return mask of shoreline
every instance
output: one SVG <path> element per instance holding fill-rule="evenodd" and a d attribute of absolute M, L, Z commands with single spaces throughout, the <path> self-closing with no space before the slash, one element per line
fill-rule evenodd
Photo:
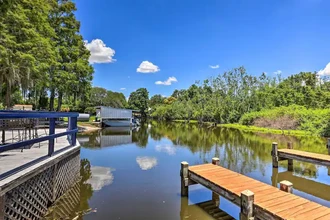
<path fill-rule="evenodd" d="M 81 133 L 85 133 L 92 132 L 103 129 L 100 127 L 98 127 L 91 125 L 83 123 L 78 123 L 78 127 L 79 131 L 77 132 Z"/>
<path fill-rule="evenodd" d="M 237 124 L 217 124 L 217 127 L 233 128 L 245 131 L 258 132 L 264 133 L 281 134 L 285 135 L 302 136 L 317 136 L 321 137 L 321 135 L 315 134 L 314 135 L 307 131 L 299 130 L 284 130 L 278 129 L 268 128 L 253 126 L 249 126 Z M 173 120 L 173 122 L 180 123 L 186 123 L 186 121 L 184 120 Z M 189 124 L 196 124 L 199 122 L 196 120 L 191 120 L 190 119 Z M 202 124 L 209 125 L 213 124 L 213 122 L 202 122 Z"/>

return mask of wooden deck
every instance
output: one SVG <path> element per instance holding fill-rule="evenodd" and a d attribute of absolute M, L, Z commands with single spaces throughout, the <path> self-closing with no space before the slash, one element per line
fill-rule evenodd
<path fill-rule="evenodd" d="M 291 149 L 278 149 L 278 156 L 280 159 L 290 159 L 297 160 L 305 162 L 309 162 L 315 164 L 327 166 L 330 166 L 330 155 L 320 154 L 302 151 Z"/>
<path fill-rule="evenodd" d="M 294 188 L 298 190 L 317 197 L 323 199 L 327 201 L 330 201 L 330 194 L 327 192 L 330 192 L 330 185 L 318 182 L 317 182 L 313 180 L 298 176 L 295 176 L 293 172 L 287 171 L 279 173 L 273 173 L 272 178 L 272 185 L 276 187 L 278 183 L 284 180 L 286 180 L 294 183 Z"/>
<path fill-rule="evenodd" d="M 17 149 L 4 152 L 0 154 L 0 180 L 11 174 L 15 170 L 19 170 L 25 166 L 39 161 L 37 160 L 47 158 L 48 148 L 48 141 L 44 141 L 37 144 L 32 145 L 25 149 Z M 54 145 L 55 152 L 58 152 L 67 148 L 71 145 L 70 144 L 66 136 L 56 138 Z M 18 135 L 16 131 L 12 132 L 6 132 L 6 136 L 8 139 L 9 144 L 13 138 Z M 48 131 L 44 129 L 41 129 L 37 131 L 39 136 L 46 136 Z M 55 133 L 60 133 L 66 131 L 66 129 L 60 128 L 55 130 Z"/>
<path fill-rule="evenodd" d="M 258 219 L 326 219 L 330 219 L 330 209 L 321 205 L 300 197 L 281 190 L 291 191 L 292 187 L 288 181 L 282 182 L 281 185 L 282 190 L 240 174 L 219 166 L 211 164 L 198 165 L 189 167 L 187 163 L 183 162 L 181 165 L 181 179 L 184 186 L 182 186 L 182 195 L 186 194 L 184 187 L 192 184 L 199 183 L 213 191 L 215 193 L 231 201 L 241 207 L 241 219 L 249 219 L 252 215 Z M 185 171 L 185 166 L 188 170 Z M 250 209 L 252 210 L 249 215 Z"/>

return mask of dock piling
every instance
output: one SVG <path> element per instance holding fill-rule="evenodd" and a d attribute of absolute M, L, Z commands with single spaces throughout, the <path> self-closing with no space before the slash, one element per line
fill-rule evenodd
<path fill-rule="evenodd" d="M 241 192 L 241 205 L 240 216 L 240 220 L 254 220 L 253 210 L 254 202 L 254 194 L 253 192 L 249 190 L 244 190 L 246 191 Z"/>
<path fill-rule="evenodd" d="M 184 161 L 182 162 L 181 163 L 181 169 L 180 173 L 181 179 L 181 196 L 188 196 L 188 184 L 189 186 L 188 181 L 189 181 L 188 178 L 188 169 L 189 165 L 188 162 Z"/>
<path fill-rule="evenodd" d="M 285 181 L 281 181 L 280 184 L 280 190 L 290 193 L 292 193 L 293 189 L 293 184 L 291 182 L 284 180 Z"/>
<path fill-rule="evenodd" d="M 293 159 L 288 159 L 288 171 L 293 171 Z M 287 145 L 287 149 L 293 149 L 293 145 L 292 142 L 288 142 Z"/>
<path fill-rule="evenodd" d="M 212 164 L 217 165 L 221 164 L 219 163 L 219 161 L 220 163 L 219 158 L 214 157 L 213 159 L 212 157 Z"/>
<path fill-rule="evenodd" d="M 272 145 L 272 151 L 271 156 L 272 154 L 272 160 L 273 168 L 278 168 L 278 158 L 279 160 L 278 155 L 278 146 L 277 142 L 273 142 Z"/>

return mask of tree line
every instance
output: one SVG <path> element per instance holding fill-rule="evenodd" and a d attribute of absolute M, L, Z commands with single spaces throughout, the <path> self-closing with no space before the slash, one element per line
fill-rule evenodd
<path fill-rule="evenodd" d="M 74 2 L 70 0 L 5 0 L 0 3 L 0 92 L 0 100 L 3 105 L 8 108 L 18 103 L 32 104 L 35 109 L 61 110 L 63 103 L 69 103 L 75 108 L 86 108 L 90 97 L 91 83 L 93 76 L 93 68 L 88 61 L 90 54 L 86 47 L 80 32 L 80 23 L 75 16 L 76 7 Z"/>
<path fill-rule="evenodd" d="M 152 118 L 164 120 L 197 120 L 201 122 L 207 121 L 221 123 L 234 123 L 239 122 L 240 118 L 246 113 L 283 106 L 297 105 L 306 107 L 307 109 L 316 108 L 322 109 L 330 107 L 330 83 L 327 76 L 320 77 L 316 72 L 303 72 L 284 78 L 279 75 L 268 76 L 265 72 L 258 76 L 248 74 L 244 67 L 239 67 L 200 82 L 196 82 L 187 89 L 175 90 L 170 97 L 163 97 L 159 94 L 148 98 L 148 91 L 145 89 L 140 89 L 136 91 L 145 90 L 144 95 L 140 95 L 136 99 L 136 94 L 129 96 L 128 105 L 135 109 L 142 109 Z"/>

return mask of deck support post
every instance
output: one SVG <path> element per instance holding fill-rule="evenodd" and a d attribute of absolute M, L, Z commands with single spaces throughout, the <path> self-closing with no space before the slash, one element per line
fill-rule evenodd
<path fill-rule="evenodd" d="M 271 151 L 272 158 L 272 162 L 273 168 L 278 168 L 278 158 L 279 160 L 278 155 L 278 144 L 275 142 L 273 142 L 272 145 L 272 153 Z"/>
<path fill-rule="evenodd" d="M 280 184 L 280 190 L 290 193 L 292 193 L 293 189 L 293 184 L 291 182 L 284 180 L 285 181 L 281 181 Z"/>
<path fill-rule="evenodd" d="M 293 171 L 293 159 L 288 159 L 288 171 Z M 292 142 L 288 142 L 287 145 L 287 149 L 293 149 L 293 145 Z"/>
<path fill-rule="evenodd" d="M 276 187 L 277 189 L 278 177 L 278 168 L 272 168 L 272 177 L 271 178 L 272 182 L 272 186 Z"/>
<path fill-rule="evenodd" d="M 183 197 L 182 199 L 181 197 L 181 205 L 180 214 L 180 218 L 181 220 L 185 220 L 189 215 L 188 210 L 188 199 L 187 197 Z"/>
<path fill-rule="evenodd" d="M 182 162 L 181 163 L 181 169 L 180 173 L 181 179 L 181 196 L 188 196 L 188 187 L 189 183 L 187 182 L 189 182 L 188 177 L 188 169 L 189 165 L 188 162 L 184 161 Z"/>
<path fill-rule="evenodd" d="M 214 192 L 212 192 L 212 200 L 216 206 L 219 206 L 220 204 L 220 198 L 218 194 Z M 213 159 L 212 157 L 212 164 L 215 165 L 219 166 L 220 164 L 219 158 L 214 157 Z"/>
<path fill-rule="evenodd" d="M 51 135 L 55 134 L 55 118 L 50 118 L 49 121 L 49 135 Z M 54 152 L 54 139 L 50 139 L 48 143 L 48 156 L 52 156 Z"/>
<path fill-rule="evenodd" d="M 246 191 L 241 192 L 241 205 L 240 216 L 240 220 L 254 220 L 253 205 L 254 207 L 254 194 L 253 192 L 249 190 L 244 190 Z"/>

